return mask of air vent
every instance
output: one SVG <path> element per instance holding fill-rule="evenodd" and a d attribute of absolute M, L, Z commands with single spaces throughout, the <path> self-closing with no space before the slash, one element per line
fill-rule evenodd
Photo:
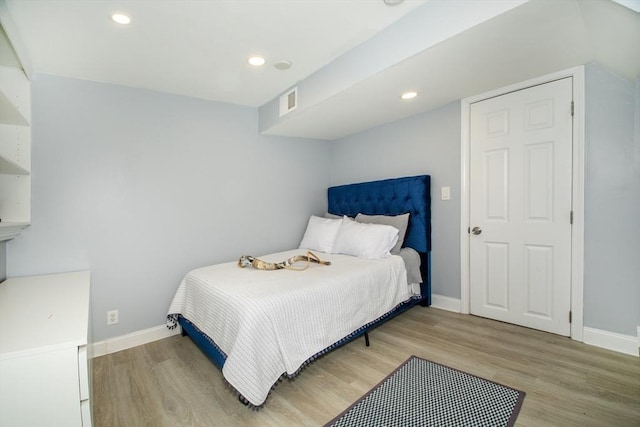
<path fill-rule="evenodd" d="M 295 87 L 283 94 L 280 98 L 280 117 L 284 116 L 293 110 L 297 108 L 297 87 Z"/>

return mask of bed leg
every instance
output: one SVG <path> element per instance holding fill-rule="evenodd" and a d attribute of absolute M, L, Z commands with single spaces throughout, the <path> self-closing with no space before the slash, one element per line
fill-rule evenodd
<path fill-rule="evenodd" d="M 181 329 L 181 336 L 183 337 L 187 336 L 187 334 L 184 328 L 182 326 Z"/>
<path fill-rule="evenodd" d="M 366 347 L 369 347 L 370 346 L 369 335 L 368 337 L 368 332 L 365 332 L 364 335 L 365 339 L 365 343 Z"/>

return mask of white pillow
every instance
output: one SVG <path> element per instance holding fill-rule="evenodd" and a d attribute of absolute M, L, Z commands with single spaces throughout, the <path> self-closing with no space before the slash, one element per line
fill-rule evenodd
<path fill-rule="evenodd" d="M 318 217 L 312 215 L 309 220 L 305 233 L 299 246 L 301 248 L 319 251 L 331 254 L 333 245 L 339 229 L 342 222 L 342 218 L 338 219 L 330 219 Z"/>
<path fill-rule="evenodd" d="M 405 235 L 408 227 L 409 213 L 394 216 L 380 215 L 368 215 L 360 213 L 355 217 L 355 221 L 362 223 L 381 224 L 389 225 L 399 230 L 397 243 L 393 247 L 390 252 L 395 255 L 399 254 L 403 243 L 404 243 Z"/>
<path fill-rule="evenodd" d="M 399 230 L 394 227 L 387 225 L 358 223 L 344 216 L 333 246 L 333 253 L 340 253 L 355 256 L 366 259 L 377 259 L 389 256 L 391 248 L 397 243 Z"/>

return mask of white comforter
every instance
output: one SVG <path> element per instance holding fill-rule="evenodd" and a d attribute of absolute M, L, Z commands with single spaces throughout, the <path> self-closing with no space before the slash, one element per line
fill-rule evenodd
<path fill-rule="evenodd" d="M 182 281 L 171 304 L 168 314 L 181 314 L 211 338 L 227 356 L 222 372 L 227 381 L 255 406 L 264 403 L 271 388 L 283 373 L 292 375 L 311 357 L 366 324 L 378 318 L 411 297 L 403 260 L 398 255 L 378 260 L 365 260 L 345 255 L 317 253 L 321 259 L 332 261 L 330 266 L 311 265 L 307 270 L 299 272 L 287 270 L 265 271 L 238 267 L 235 262 L 210 266 L 190 271 Z M 267 262 L 278 262 L 305 251 L 297 249 L 259 257 Z"/>

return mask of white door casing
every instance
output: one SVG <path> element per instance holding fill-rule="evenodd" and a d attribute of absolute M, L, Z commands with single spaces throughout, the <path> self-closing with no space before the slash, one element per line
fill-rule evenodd
<path fill-rule="evenodd" d="M 570 332 L 569 312 L 570 308 L 571 201 L 572 85 L 570 77 L 471 104 L 470 209 L 470 224 L 472 231 L 470 246 L 470 310 L 474 314 L 567 336 Z"/>
<path fill-rule="evenodd" d="M 468 233 L 470 226 L 470 121 L 471 104 L 523 89 L 568 77 L 572 77 L 572 87 L 574 107 L 573 126 L 572 181 L 571 201 L 573 212 L 573 226 L 571 232 L 571 310 L 572 314 L 571 331 L 571 338 L 582 342 L 584 333 L 583 304 L 584 270 L 584 184 L 585 92 L 584 65 L 560 71 L 463 99 L 461 103 L 461 137 L 460 240 L 460 313 L 470 313 L 470 245 L 472 235 Z"/>

